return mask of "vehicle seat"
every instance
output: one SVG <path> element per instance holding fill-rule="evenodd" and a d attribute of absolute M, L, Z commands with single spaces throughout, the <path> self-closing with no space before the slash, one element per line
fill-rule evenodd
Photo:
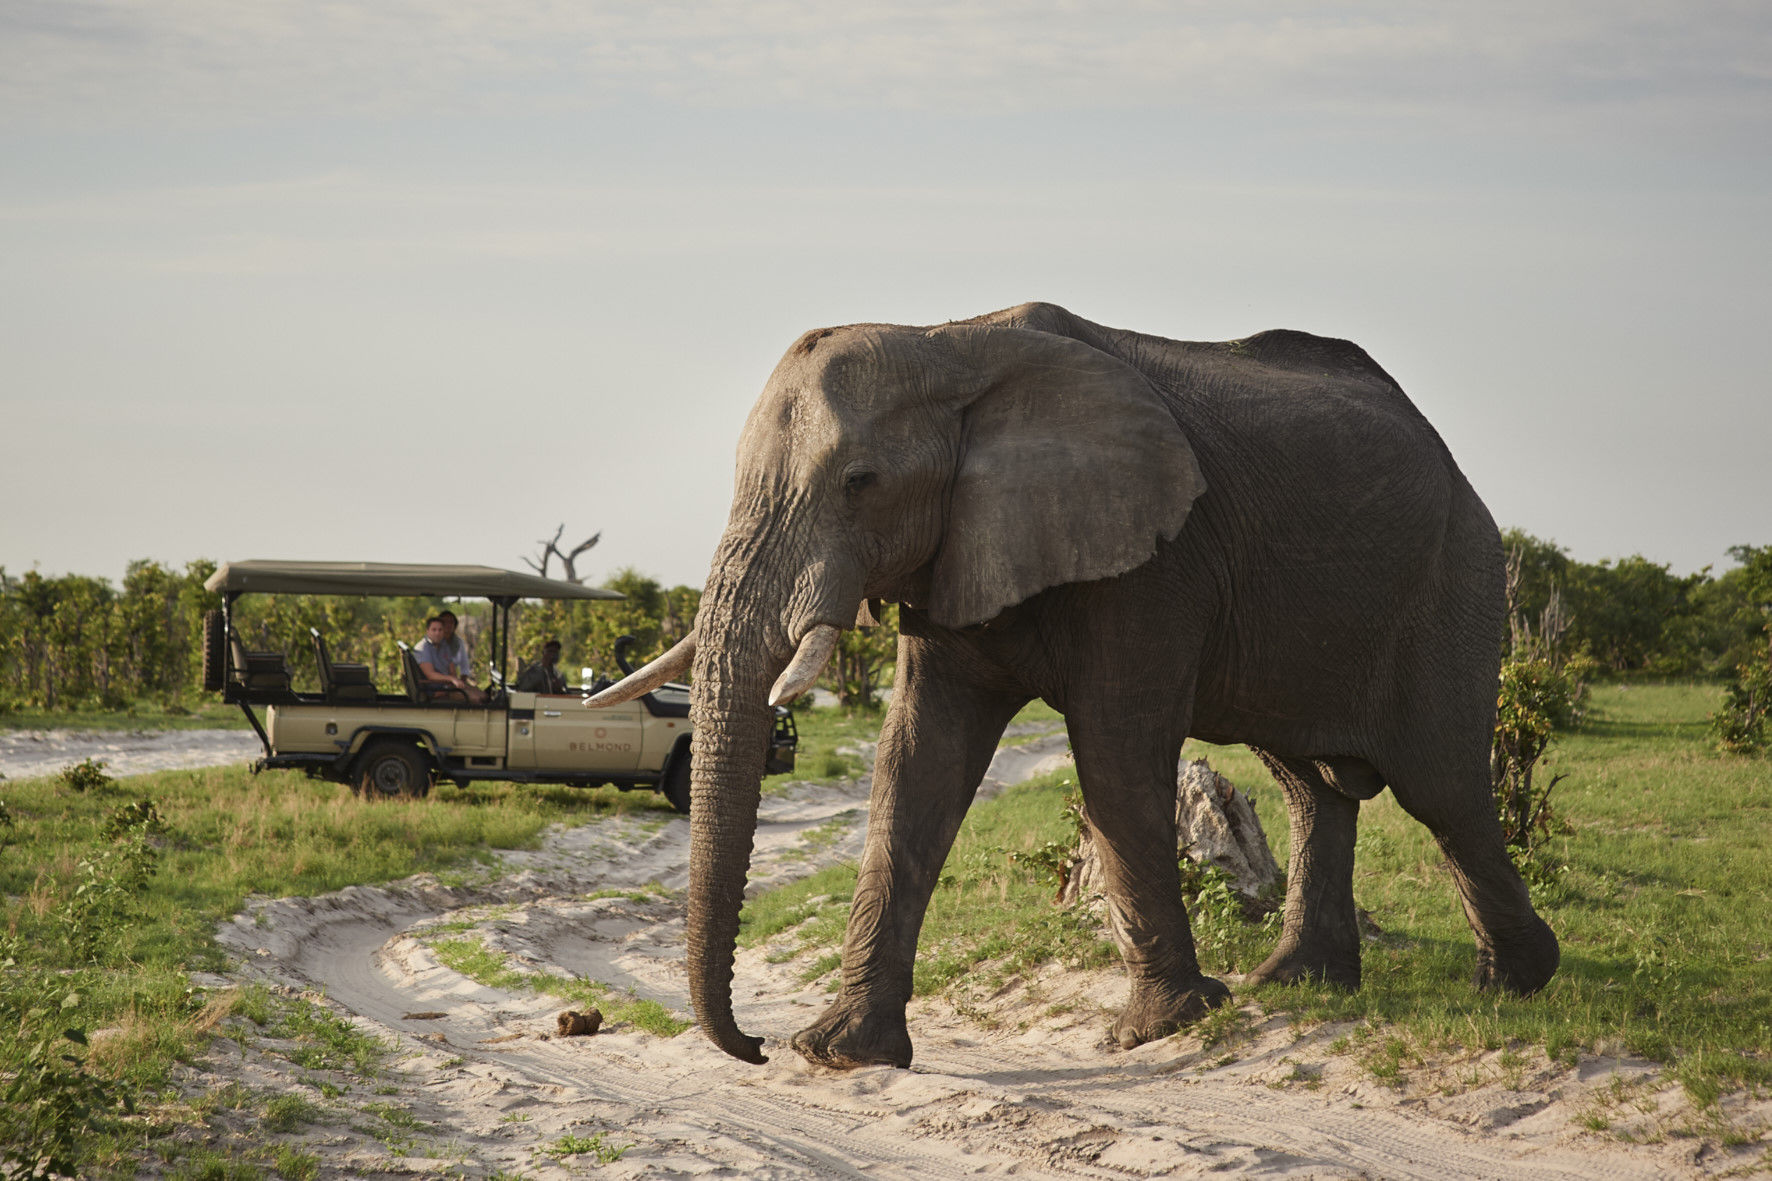
<path fill-rule="evenodd" d="M 376 701 L 376 690 L 367 665 L 355 663 L 335 663 L 331 661 L 326 643 L 316 628 L 309 628 L 315 650 L 322 692 L 327 702 L 350 701 Z"/>
<path fill-rule="evenodd" d="M 232 659 L 231 679 L 236 686 L 252 693 L 266 693 L 287 694 L 291 691 L 292 673 L 283 652 L 247 650 L 237 633 L 230 626 L 229 637 Z"/>
<path fill-rule="evenodd" d="M 403 677 L 407 694 L 415 704 L 424 704 L 441 701 L 466 703 L 466 694 L 456 687 L 439 682 L 427 681 L 410 646 L 402 641 L 396 641 L 401 652 Z"/>

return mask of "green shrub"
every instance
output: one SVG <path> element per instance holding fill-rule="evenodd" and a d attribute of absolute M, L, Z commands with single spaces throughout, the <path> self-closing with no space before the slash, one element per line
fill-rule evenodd
<path fill-rule="evenodd" d="M 1568 727 L 1578 714 L 1585 688 L 1567 666 L 1560 669 L 1542 657 L 1531 656 L 1506 660 L 1501 668 L 1491 760 L 1491 772 L 1497 810 L 1508 845 L 1518 860 L 1528 857 L 1559 824 L 1550 802 L 1551 793 L 1563 776 L 1554 774 L 1547 780 L 1537 776 L 1538 764 L 1548 750 L 1555 730 Z"/>
<path fill-rule="evenodd" d="M 1723 707 L 1711 718 L 1712 730 L 1724 750 L 1736 754 L 1752 754 L 1765 750 L 1772 741 L 1772 726 L 1767 719 L 1772 712 L 1772 624 L 1766 630 L 1767 648 L 1763 655 L 1738 665 L 1736 681 L 1729 686 Z"/>
<path fill-rule="evenodd" d="M 108 930 L 128 917 L 130 900 L 146 891 L 157 868 L 158 852 L 152 841 L 170 831 L 151 800 L 143 799 L 112 811 L 101 830 L 99 839 L 110 847 L 88 853 L 78 863 L 80 882 L 65 905 L 57 913 L 63 935 L 76 963 L 93 962 Z"/>
<path fill-rule="evenodd" d="M 83 793 L 89 790 L 103 790 L 115 781 L 105 773 L 106 762 L 87 758 L 80 763 L 68 766 L 59 773 L 59 781 L 71 791 Z"/>
<path fill-rule="evenodd" d="M 0 968 L 9 977 L 7 995 L 0 995 L 0 1018 L 19 1032 L 0 1064 L 0 1077 L 6 1080 L 0 1104 L 0 1173 L 14 1179 L 77 1175 L 81 1159 L 81 1146 L 87 1135 L 115 1126 L 117 1110 L 134 1111 L 129 1095 L 88 1072 L 80 1052 L 87 1045 L 86 1031 L 71 1022 L 82 998 L 59 978 L 30 975 L 19 988 L 16 962 L 9 957 Z"/>

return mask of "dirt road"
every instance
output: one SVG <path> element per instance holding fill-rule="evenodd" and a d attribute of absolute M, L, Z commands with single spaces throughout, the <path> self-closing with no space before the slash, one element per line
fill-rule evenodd
<path fill-rule="evenodd" d="M 1301 1036 L 1251 1007 L 1242 1033 L 1210 1048 L 1186 1036 L 1120 1053 L 1102 1035 L 1125 987 L 1119 974 L 1048 970 L 963 1006 L 937 999 L 913 1006 L 914 1067 L 837 1073 L 807 1066 L 784 1042 L 829 1000 L 821 984 L 805 985 L 789 941 L 740 953 L 733 995 L 742 1027 L 766 1037 L 767 1066 L 727 1059 L 693 1030 L 668 1039 L 618 1025 L 593 1037 L 551 1037 L 560 1000 L 483 986 L 440 965 L 431 944 L 473 932 L 523 970 L 590 977 L 687 1012 L 680 894 L 687 877 L 688 822 L 660 817 L 622 817 L 550 834 L 541 851 L 514 854 L 484 883 L 446 888 L 427 878 L 313 898 L 257 901 L 221 932 L 243 961 L 239 974 L 313 994 L 402 1052 L 375 1095 L 359 1085 L 329 1100 L 315 1087 L 325 1080 L 274 1055 L 222 1041 L 190 1087 L 240 1080 L 256 1090 L 300 1093 L 330 1113 L 300 1137 L 330 1176 L 453 1171 L 549 1178 L 583 1174 L 599 1162 L 593 1151 L 555 1155 L 549 1149 L 628 1146 L 599 1176 L 887 1177 L 1038 1176 L 1117 1178 L 1196 1175 L 1423 1178 L 1645 1178 L 1710 1175 L 1767 1163 L 1764 1143 L 1727 1149 L 1701 1134 L 1627 1146 L 1614 1135 L 1621 1126 L 1678 1128 L 1685 1100 L 1645 1063 L 1603 1058 L 1572 1069 L 1492 1054 L 1416 1071 L 1402 1088 L 1383 1085 L 1330 1043 L 1350 1031 L 1328 1026 Z M 763 802 L 753 890 L 857 854 L 865 825 L 867 780 L 839 788 L 803 787 Z M 1062 755 L 1061 737 L 1006 750 L 993 773 L 1009 780 Z M 1772 1103 L 1738 1105 L 1735 1118 L 1772 1124 Z M 1599 1110 L 1612 1112 L 1614 1133 L 1587 1131 L 1579 1121 Z M 593 894 L 652 883 L 665 889 L 644 899 Z"/>

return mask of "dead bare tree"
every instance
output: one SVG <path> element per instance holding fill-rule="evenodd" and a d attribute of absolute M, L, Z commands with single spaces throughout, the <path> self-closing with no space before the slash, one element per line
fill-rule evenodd
<path fill-rule="evenodd" d="M 581 582 L 585 580 L 576 574 L 575 561 L 581 554 L 595 546 L 600 541 L 600 531 L 579 543 L 568 552 L 560 549 L 558 544 L 565 528 L 563 522 L 550 540 L 538 540 L 537 544 L 542 547 L 539 554 L 539 561 L 525 556 L 523 560 L 530 568 L 543 577 L 547 577 L 551 561 L 555 557 L 559 558 L 564 570 L 563 580 L 573 582 Z"/>

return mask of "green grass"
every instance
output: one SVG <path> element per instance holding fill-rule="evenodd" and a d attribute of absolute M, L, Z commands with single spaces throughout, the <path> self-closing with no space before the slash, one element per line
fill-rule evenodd
<path fill-rule="evenodd" d="M 546 1154 L 558 1158 L 573 1155 L 590 1155 L 597 1166 L 618 1162 L 634 1144 L 614 1145 L 605 1140 L 606 1133 L 600 1132 L 587 1137 L 568 1133 L 546 1148 Z"/>
<path fill-rule="evenodd" d="M 1475 949 L 1448 873 L 1430 835 L 1386 794 L 1362 806 L 1354 891 L 1385 933 L 1364 949 L 1364 988 L 1351 996 L 1325 988 L 1268 986 L 1255 994 L 1264 1006 L 1306 1023 L 1349 1021 L 1383 1032 L 1355 1051 L 1378 1077 L 1394 1078 L 1417 1053 L 1529 1045 L 1566 1060 L 1584 1051 L 1621 1049 L 1665 1062 L 1701 1105 L 1727 1089 L 1772 1084 L 1772 763 L 1719 755 L 1707 727 L 1720 691 L 1709 684 L 1640 684 L 1598 686 L 1587 723 L 1553 743 L 1548 770 L 1567 775 L 1552 798 L 1571 826 L 1549 850 L 1568 869 L 1535 890 L 1535 903 L 1563 942 L 1562 968 L 1540 995 L 1524 999 L 1478 992 L 1472 985 Z M 1095 967 L 1115 959 L 1096 931 L 1051 904 L 1052 885 L 1007 857 L 1067 836 L 1062 804 L 1066 774 L 1017 786 L 972 810 L 950 855 L 923 929 L 914 983 L 920 995 L 978 975 L 993 985 L 1048 959 Z M 820 955 L 841 944 L 855 867 L 839 866 L 747 902 L 741 939 L 755 945 L 793 927 L 794 943 L 783 955 Z M 1278 928 L 1245 925 L 1210 899 L 1190 908 L 1208 971 L 1247 971 L 1269 951 Z M 1266 769 L 1245 748 L 1189 743 L 1187 757 L 1204 757 L 1251 795 L 1279 862 L 1286 863 L 1288 828 L 1283 800 Z"/>
<path fill-rule="evenodd" d="M 1362 807 L 1355 894 L 1386 934 L 1365 950 L 1363 989 L 1352 996 L 1325 989 L 1269 987 L 1260 998 L 1307 1021 L 1360 1020 L 1394 1025 L 1414 1046 L 1498 1047 L 1525 1042 L 1563 1059 L 1605 1044 L 1667 1063 L 1700 1103 L 1726 1088 L 1772 1083 L 1772 913 L 1772 763 L 1721 756 L 1712 749 L 1706 721 L 1720 694 L 1710 685 L 1634 684 L 1599 687 L 1586 725 L 1552 744 L 1549 769 L 1568 776 L 1552 797 L 1571 828 L 1554 841 L 1550 853 L 1568 869 L 1534 892 L 1537 907 L 1562 940 L 1562 967 L 1541 995 L 1524 999 L 1478 992 L 1470 985 L 1475 950 L 1447 871 L 1428 834 L 1386 794 Z M 1258 810 L 1283 864 L 1286 830 L 1278 789 L 1258 790 Z M 1222 752 L 1213 764 L 1240 783 L 1256 781 L 1233 752 Z"/>
<path fill-rule="evenodd" d="M 349 885 L 385 882 L 427 870 L 446 874 L 491 861 L 497 849 L 534 848 L 547 825 L 621 813 L 670 816 L 669 806 L 656 794 L 479 783 L 463 790 L 444 784 L 427 800 L 401 803 L 361 802 L 341 787 L 283 771 L 251 776 L 241 767 L 140 775 L 85 792 L 71 792 L 55 776 L 6 782 L 0 790 L 13 826 L 0 831 L 0 962 L 12 956 L 16 966 L 0 974 L 0 1011 L 18 1015 L 53 988 L 52 1004 L 70 993 L 78 1002 L 65 1012 L 66 1023 L 88 1030 L 115 1029 L 88 1056 L 93 1075 L 116 1082 L 139 1103 L 169 1098 L 173 1065 L 199 1052 L 232 1003 L 190 987 L 190 971 L 223 971 L 228 960 L 213 940 L 219 923 L 242 910 L 248 896 L 313 896 Z M 76 892 L 94 873 L 81 867 L 112 848 L 100 838 L 107 818 L 127 804 L 150 798 L 169 831 L 151 841 L 157 863 L 140 893 L 118 889 L 82 928 L 93 937 L 88 951 L 68 939 Z M 373 1054 L 325 1036 L 329 1013 L 301 1005 L 292 1017 L 247 994 L 237 1001 L 263 1024 L 266 1036 L 292 1038 L 290 1057 L 315 1069 L 366 1069 Z M 149 1131 L 137 1126 L 82 1135 L 84 1157 L 98 1167 L 115 1166 L 143 1151 Z M 0 1021 L 0 1073 L 27 1052 L 26 1031 L 16 1016 Z"/>
<path fill-rule="evenodd" d="M 529 992 L 555 996 L 581 1006 L 596 1006 L 611 1025 L 625 1023 L 659 1037 L 674 1037 L 693 1024 L 678 1018 L 658 1001 L 621 994 L 607 985 L 583 978 L 558 976 L 549 973 L 525 972 L 511 967 L 504 957 L 486 946 L 480 937 L 470 936 L 458 939 L 441 939 L 431 943 L 432 950 L 443 965 L 484 985 L 510 992 Z"/>
<path fill-rule="evenodd" d="M 55 710 L 22 707 L 0 710 L 0 730 L 31 730 L 118 731 L 139 730 L 250 729 L 239 708 L 206 697 L 190 707 L 153 701 L 141 701 L 120 710 L 89 709 Z"/>
<path fill-rule="evenodd" d="M 790 772 L 763 778 L 762 789 L 765 795 L 779 794 L 792 782 L 830 782 L 859 776 L 865 768 L 861 759 L 849 754 L 837 754 L 838 746 L 877 741 L 884 714 L 881 708 L 848 710 L 833 706 L 824 707 L 802 706 L 793 710 L 799 739 L 795 768 Z"/>

